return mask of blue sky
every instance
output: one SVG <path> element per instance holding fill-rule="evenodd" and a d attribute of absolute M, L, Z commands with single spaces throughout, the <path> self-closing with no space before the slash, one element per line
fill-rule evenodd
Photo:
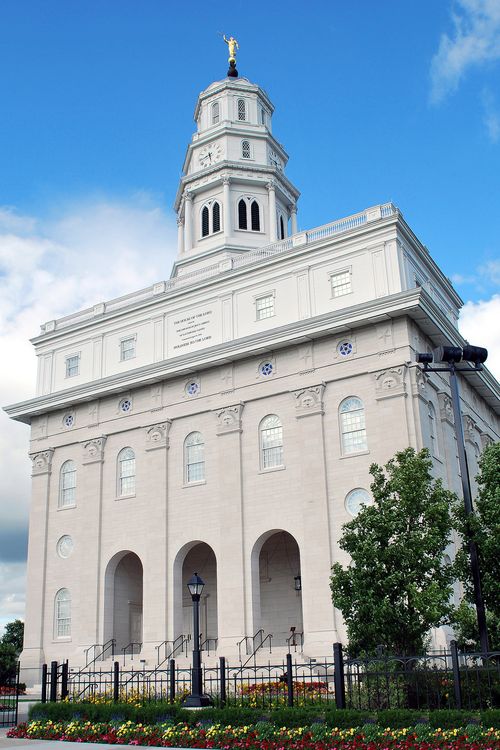
<path fill-rule="evenodd" d="M 0 4 L 0 345 L 6 361 L 15 363 L 0 378 L 0 403 L 10 403 L 33 395 L 35 364 L 28 338 L 35 335 L 41 322 L 168 277 L 175 254 L 175 218 L 172 208 L 186 146 L 194 129 L 192 118 L 196 97 L 211 81 L 225 77 L 228 55 L 218 32 L 235 35 L 239 41 L 238 70 L 266 89 L 275 105 L 274 132 L 291 156 L 286 173 L 301 191 L 298 220 L 301 228 L 313 227 L 391 199 L 465 299 L 462 330 L 472 342 L 490 347 L 490 368 L 500 370 L 500 0 L 370 0 L 298 2 L 199 2 L 183 4 L 159 0 L 4 0 Z M 23 614 L 26 527 L 29 498 L 27 428 L 0 417 L 0 467 L 4 481 L 0 490 L 0 624 Z"/>

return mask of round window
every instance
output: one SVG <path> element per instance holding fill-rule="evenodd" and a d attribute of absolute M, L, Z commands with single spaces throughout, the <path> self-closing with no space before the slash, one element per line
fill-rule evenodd
<path fill-rule="evenodd" d="M 130 412 L 132 407 L 132 403 L 130 399 L 129 398 L 125 398 L 120 401 L 120 403 L 119 407 L 121 411 L 125 413 Z"/>
<path fill-rule="evenodd" d="M 190 381 L 186 386 L 186 391 L 187 395 L 192 396 L 196 395 L 199 391 L 200 390 L 200 386 L 198 382 L 196 381 Z"/>
<path fill-rule="evenodd" d="M 358 515 L 358 514 L 364 506 L 372 505 L 373 501 L 369 493 L 363 489 L 359 488 L 353 490 L 346 495 L 345 506 L 347 511 L 354 517 Z"/>
<path fill-rule="evenodd" d="M 350 355 L 353 351 L 353 346 L 351 342 L 346 340 L 340 343 L 337 348 L 338 351 L 341 356 L 346 357 Z"/>
<path fill-rule="evenodd" d="M 57 553 L 60 557 L 64 559 L 68 558 L 71 554 L 73 550 L 73 541 L 70 535 L 64 535 L 57 541 Z"/>
<path fill-rule="evenodd" d="M 63 422 L 64 426 L 68 428 L 72 427 L 74 424 L 74 415 L 72 414 L 66 414 L 64 417 Z"/>
<path fill-rule="evenodd" d="M 272 375 L 273 371 L 273 364 L 270 362 L 264 362 L 260 365 L 259 370 L 260 374 L 267 377 L 268 376 Z"/>

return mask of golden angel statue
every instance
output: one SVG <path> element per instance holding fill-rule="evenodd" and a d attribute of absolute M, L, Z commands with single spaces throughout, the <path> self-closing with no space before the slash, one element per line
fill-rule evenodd
<path fill-rule="evenodd" d="M 228 46 L 229 55 L 228 62 L 236 63 L 235 51 L 240 48 L 239 47 L 237 40 L 231 36 L 228 40 L 224 34 L 223 36 L 224 40 Z"/>

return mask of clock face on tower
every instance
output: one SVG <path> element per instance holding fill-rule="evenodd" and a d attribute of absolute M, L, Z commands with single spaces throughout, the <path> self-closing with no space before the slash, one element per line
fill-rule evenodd
<path fill-rule="evenodd" d="M 219 143 L 215 142 L 207 145 L 202 148 L 199 154 L 199 162 L 202 167 L 206 167 L 219 161 L 222 157 L 222 148 Z"/>
<path fill-rule="evenodd" d="M 269 160 L 270 164 L 280 170 L 283 170 L 283 164 L 279 156 L 274 151 L 270 149 L 269 152 Z"/>

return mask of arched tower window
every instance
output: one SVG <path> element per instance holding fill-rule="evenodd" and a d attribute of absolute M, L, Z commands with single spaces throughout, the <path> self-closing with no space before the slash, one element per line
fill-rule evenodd
<path fill-rule="evenodd" d="M 280 215 L 279 220 L 279 238 L 284 240 L 285 236 L 285 231 L 283 215 Z"/>
<path fill-rule="evenodd" d="M 60 474 L 59 507 L 63 507 L 75 505 L 76 501 L 76 467 L 74 461 L 68 460 L 62 464 Z"/>
<path fill-rule="evenodd" d="M 241 199 L 238 204 L 238 225 L 239 229 L 248 229 L 247 220 L 247 206 L 245 200 Z"/>
<path fill-rule="evenodd" d="M 251 221 L 252 231 L 260 231 L 260 212 L 258 203 L 254 200 L 251 204 Z"/>
<path fill-rule="evenodd" d="M 247 114 L 246 103 L 244 99 L 238 99 L 237 106 L 237 112 L 238 120 L 241 121 L 246 121 L 247 119 Z"/>
<path fill-rule="evenodd" d="M 65 588 L 58 591 L 55 597 L 54 606 L 54 634 L 56 638 L 67 638 L 71 636 L 71 598 L 69 590 Z"/>
<path fill-rule="evenodd" d="M 250 159 L 251 157 L 251 149 L 250 142 L 247 140 L 243 140 L 241 144 L 241 148 L 242 158 L 246 159 Z"/>
<path fill-rule="evenodd" d="M 135 453 L 129 446 L 119 451 L 117 463 L 117 474 L 118 480 L 117 493 L 119 497 L 133 495 L 135 491 L 136 468 Z"/>
<path fill-rule="evenodd" d="M 220 217 L 220 204 L 215 200 L 212 207 L 212 232 L 214 233 L 220 231 L 221 226 Z"/>
<path fill-rule="evenodd" d="M 211 124 L 214 125 L 218 124 L 220 119 L 220 107 L 219 102 L 214 102 L 211 106 Z"/>
<path fill-rule="evenodd" d="M 277 415 L 268 415 L 261 421 L 259 430 L 260 436 L 261 469 L 265 469 L 283 466 L 283 431 L 281 421 Z"/>
<path fill-rule="evenodd" d="M 186 438 L 184 444 L 184 475 L 186 483 L 191 483 L 205 480 L 205 456 L 203 435 L 199 432 L 192 432 Z"/>
<path fill-rule="evenodd" d="M 342 453 L 347 454 L 359 452 L 367 449 L 365 418 L 365 414 L 363 402 L 357 397 L 349 397 L 342 402 L 339 409 L 340 417 L 341 439 Z"/>
<path fill-rule="evenodd" d="M 201 220 L 202 228 L 202 237 L 208 236 L 209 232 L 209 210 L 207 206 L 204 206 L 202 210 Z"/>

